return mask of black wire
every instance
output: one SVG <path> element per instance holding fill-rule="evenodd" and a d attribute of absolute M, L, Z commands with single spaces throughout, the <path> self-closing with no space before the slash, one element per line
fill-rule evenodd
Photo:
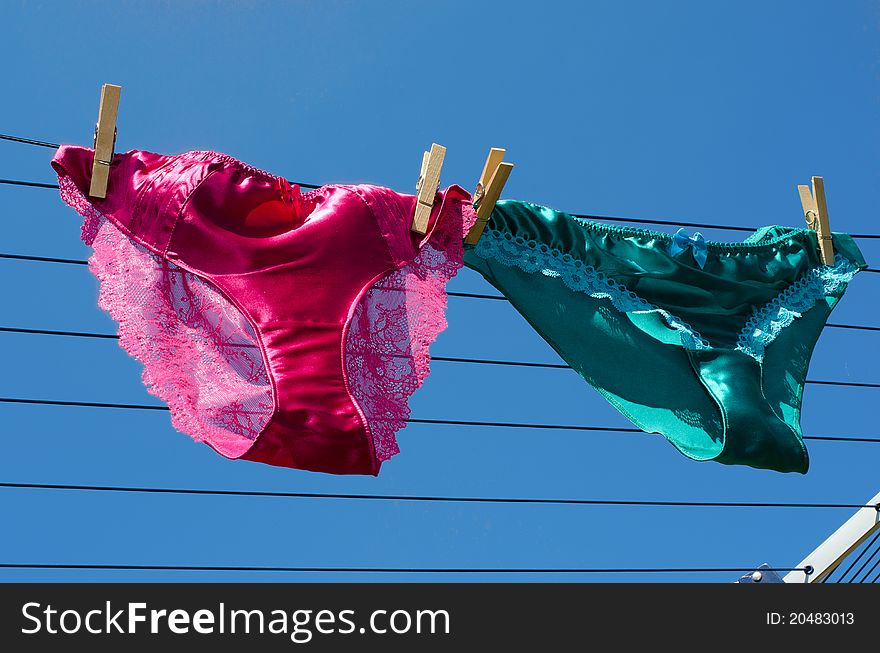
<path fill-rule="evenodd" d="M 639 219 L 635 218 L 569 213 L 573 217 L 590 221 L 609 221 L 624 222 L 642 224 L 655 224 L 675 226 L 684 226 L 710 229 L 715 229 L 745 232 L 754 232 L 756 228 L 741 226 L 719 225 L 713 224 L 686 222 L 679 222 L 667 220 L 653 219 Z"/>
<path fill-rule="evenodd" d="M 68 259 L 27 255 L 0 253 L 0 258 L 34 261 L 39 262 L 50 262 L 72 264 L 87 265 L 89 261 L 78 259 Z M 501 296 L 481 294 L 456 292 L 448 292 L 449 296 L 510 301 L 506 298 Z M 870 272 L 879 273 L 880 269 L 866 268 L 862 272 Z M 4 180 L 0 179 L 1 184 Z"/>
<path fill-rule="evenodd" d="M 53 143 L 31 139 L 23 138 L 10 135 L 0 134 L 0 139 L 39 146 L 55 149 L 59 149 L 60 144 Z"/>
<path fill-rule="evenodd" d="M 880 388 L 880 383 L 847 382 L 841 381 L 808 380 L 805 381 L 806 384 L 825 385 L 847 387 L 861 387 Z"/>
<path fill-rule="evenodd" d="M 0 563 L 0 568 L 11 569 L 66 569 L 89 570 L 133 570 L 184 571 L 226 571 L 283 572 L 400 573 L 733 573 L 754 571 L 754 567 L 724 568 L 413 568 L 351 567 L 311 567 L 227 566 L 155 565 L 66 564 Z M 773 568 L 775 572 L 805 571 L 805 568 Z"/>
<path fill-rule="evenodd" d="M 80 259 L 71 259 L 4 253 L 0 253 L 0 258 L 40 262 L 46 262 L 68 264 L 87 265 L 89 261 Z M 499 295 L 459 292 L 448 292 L 447 295 L 453 297 L 509 301 L 507 298 Z M 842 328 L 869 330 L 880 331 L 880 327 L 853 325 L 826 324 L 826 326 Z M 880 272 L 880 269 L 867 268 L 864 272 Z"/>
<path fill-rule="evenodd" d="M 7 403 L 14 403 L 34 405 L 44 405 L 67 406 L 108 408 L 169 411 L 168 406 L 150 405 L 95 402 L 87 402 L 52 400 L 39 400 L 19 398 L 10 398 L 0 397 L 0 402 Z"/>
<path fill-rule="evenodd" d="M 16 180 L 4 179 L 0 179 L 0 184 L 42 188 L 53 189 L 59 189 L 59 185 L 55 184 L 39 182 L 35 182 Z M 321 187 L 316 185 L 298 182 L 291 182 L 303 188 L 312 189 L 316 189 Z"/>
<path fill-rule="evenodd" d="M 39 182 L 34 182 L 15 180 L 4 179 L 0 179 L 0 184 L 42 188 L 57 189 L 59 188 L 58 184 L 51 184 Z"/>
<path fill-rule="evenodd" d="M 190 495 L 291 498 L 354 500 L 465 503 L 568 505 L 601 506 L 673 507 L 796 508 L 813 508 L 856 509 L 874 507 L 860 504 L 832 503 L 739 502 L 691 501 L 575 499 L 489 497 L 435 496 L 368 494 L 273 491 L 229 490 L 84 485 L 0 482 L 0 488 L 32 490 L 53 490 Z"/>
<path fill-rule="evenodd" d="M 0 258 L 19 260 L 68 264 L 85 265 L 89 264 L 86 260 L 48 257 L 4 253 L 0 253 Z M 447 295 L 452 297 L 495 300 L 510 301 L 505 297 L 498 295 L 458 292 L 447 292 Z M 830 323 L 825 326 L 831 327 L 875 331 L 880 331 L 880 327 L 871 326 L 836 324 Z M 869 270 L 872 271 L 880 271 L 880 270 Z"/>
<path fill-rule="evenodd" d="M 536 429 L 610 432 L 645 433 L 641 429 L 626 427 L 586 426 L 576 425 L 555 425 L 524 423 L 429 419 L 410 418 L 402 421 L 409 423 L 415 423 L 441 425 L 491 427 Z M 34 399 L 0 397 L 0 403 L 10 403 L 34 405 L 46 405 L 148 410 L 161 411 L 169 411 L 168 406 L 135 404 Z M 802 436 L 804 440 L 851 442 L 880 443 L 880 438 L 840 436 Z"/>
<path fill-rule="evenodd" d="M 451 297 L 482 299 L 509 301 L 506 297 L 499 295 L 491 295 L 451 291 L 446 294 Z M 880 326 L 851 325 L 832 323 L 827 323 L 825 327 L 873 331 L 880 331 Z"/>
<path fill-rule="evenodd" d="M 851 583 L 855 583 L 862 582 L 857 580 L 857 578 L 862 571 L 880 552 L 880 547 L 876 547 L 870 556 L 863 562 L 861 567 L 855 572 L 850 582 Z M 871 570 L 873 570 L 873 566 Z"/>
<path fill-rule="evenodd" d="M 500 295 L 493 295 L 472 293 L 460 292 L 448 292 L 447 295 L 454 297 L 471 298 L 496 300 L 509 301 L 507 298 Z"/>
<path fill-rule="evenodd" d="M 652 219 L 641 219 L 625 217 L 605 216 L 571 213 L 573 217 L 587 220 L 624 222 L 640 224 L 657 224 L 675 226 L 684 226 L 708 229 L 714 229 L 747 232 L 755 232 L 755 227 L 734 226 Z M 0 139 L 52 148 L 57 149 L 61 145 L 36 140 L 0 134 Z M 45 184 L 33 182 L 26 182 L 0 179 L 0 183 L 51 188 L 58 188 L 58 185 Z M 880 234 L 852 234 L 852 238 L 880 239 Z M 313 189 L 321 186 L 299 182 L 292 182 L 302 187 Z"/>
<path fill-rule="evenodd" d="M 573 369 L 570 365 L 562 364 L 512 361 L 485 359 L 478 359 L 454 357 L 432 356 L 431 360 L 446 362 L 508 366 L 515 366 L 536 368 L 555 369 Z M 804 382 L 808 384 L 854 387 L 861 387 L 880 388 L 880 383 L 849 382 L 841 381 L 807 380 Z M 6 330 L 0 327 L 0 331 Z"/>
<path fill-rule="evenodd" d="M 880 327 L 871 326 L 855 325 L 851 325 L 831 323 L 827 323 L 826 327 L 838 328 L 847 329 L 864 330 L 869 331 L 880 331 Z"/>
<path fill-rule="evenodd" d="M 481 359 L 441 356 L 432 356 L 433 361 L 473 364 L 525 367 L 532 368 L 557 369 L 572 369 L 570 365 L 562 364 L 498 360 L 490 359 Z M 51 335 L 71 337 L 80 337 L 106 339 L 119 339 L 117 335 L 97 333 L 64 331 L 7 327 L 0 326 L 0 332 L 27 334 L 34 335 Z M 875 387 L 880 388 L 880 383 L 871 383 L 836 381 L 806 380 L 807 384 L 853 387 Z M 253 348 L 255 345 L 240 344 L 236 346 Z M 407 358 L 403 354 L 400 358 Z"/>
<path fill-rule="evenodd" d="M 583 214 L 568 214 L 573 217 L 591 221 L 606 221 L 630 223 L 645 224 L 654 224 L 674 226 L 685 226 L 698 228 L 723 230 L 743 232 L 752 232 L 756 231 L 756 227 L 737 226 L 675 221 L 654 219 L 640 219 L 625 217 L 604 216 Z M 850 234 L 852 238 L 865 239 L 880 239 L 880 234 Z"/>
<path fill-rule="evenodd" d="M 615 222 L 656 225 L 684 226 L 700 228 L 747 232 L 754 232 L 756 228 L 687 222 L 682 222 L 654 219 L 638 219 L 634 218 L 577 214 L 569 214 L 574 217 L 592 221 L 607 222 Z M 0 179 L 0 184 L 53 189 L 58 189 L 60 185 L 48 183 L 6 179 Z M 853 239 L 880 239 L 880 234 L 850 234 Z M 290 183 L 309 189 L 316 189 L 322 186 L 300 182 L 290 181 Z M 870 268 L 864 271 L 875 272 L 880 271 Z"/>
<path fill-rule="evenodd" d="M 684 226 L 707 229 L 713 229 L 744 232 L 754 232 L 756 228 L 750 227 L 701 223 L 655 219 L 643 219 L 623 217 L 581 214 L 569 214 L 576 218 L 593 221 L 606 222 L 615 222 L 656 225 Z M 59 189 L 58 184 L 54 184 L 16 180 L 0 179 L 0 184 L 24 186 L 54 189 Z M 880 234 L 849 234 L 853 239 L 880 239 Z M 322 186 L 301 182 L 291 181 L 290 183 L 298 185 L 303 188 L 314 189 L 320 188 Z M 869 269 L 868 271 L 878 271 Z"/>
<path fill-rule="evenodd" d="M 837 579 L 835 582 L 839 583 L 843 582 L 845 577 L 865 554 L 874 544 L 880 537 L 880 529 L 878 531 L 867 545 L 863 548 L 859 555 L 855 558 Z M 827 580 L 830 576 L 830 573 L 823 581 Z"/>
<path fill-rule="evenodd" d="M 880 442 L 880 438 L 860 437 L 838 436 L 802 436 L 803 440 L 824 441 L 849 442 L 862 442 L 869 443 Z"/>
<path fill-rule="evenodd" d="M 92 333 L 83 332 L 63 331 L 51 330 L 31 329 L 8 327 L 0 327 L 0 332 L 18 333 L 27 334 L 53 335 L 71 337 L 84 337 L 89 338 L 112 339 L 118 340 L 120 336 L 112 334 Z"/>
<path fill-rule="evenodd" d="M 862 579 L 859 583 L 865 583 L 868 577 L 880 564 L 880 558 L 879 557 L 875 563 L 872 566 L 865 574 Z M 880 548 L 878 548 L 878 552 L 880 552 Z"/>
<path fill-rule="evenodd" d="M 633 433 L 646 433 L 642 430 L 630 427 L 615 427 L 568 425 L 557 425 L 522 423 L 457 420 L 425 419 L 410 418 L 404 421 L 408 423 L 416 423 L 440 425 L 489 427 L 534 429 L 549 430 L 564 430 Z M 860 442 L 880 443 L 880 438 L 837 436 L 801 436 L 806 440 L 833 441 Z"/>
<path fill-rule="evenodd" d="M 82 265 L 88 265 L 86 260 L 47 257 L 34 256 L 30 255 L 20 255 L 16 254 L 0 253 L 0 258 L 41 262 L 45 262 Z"/>

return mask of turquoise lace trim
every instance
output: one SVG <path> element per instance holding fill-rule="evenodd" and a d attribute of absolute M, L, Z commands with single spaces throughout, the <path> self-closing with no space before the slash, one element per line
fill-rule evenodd
<path fill-rule="evenodd" d="M 507 233 L 491 229 L 486 229 L 474 249 L 474 253 L 484 259 L 494 259 L 505 265 L 518 267 L 527 273 L 539 273 L 548 277 L 560 279 L 570 289 L 598 299 L 608 299 L 616 309 L 624 313 L 641 313 L 654 312 L 660 315 L 669 327 L 678 331 L 682 347 L 691 350 L 702 350 L 711 348 L 708 342 L 695 330 L 683 321 L 643 299 L 619 283 L 578 259 L 543 244 Z"/>
<path fill-rule="evenodd" d="M 838 254 L 835 258 L 834 264 L 814 268 L 754 314 L 746 324 L 738 338 L 736 349 L 751 356 L 759 361 L 763 360 L 765 350 L 785 328 L 791 325 L 795 319 L 799 318 L 822 298 L 841 293 L 859 270 L 857 266 Z"/>

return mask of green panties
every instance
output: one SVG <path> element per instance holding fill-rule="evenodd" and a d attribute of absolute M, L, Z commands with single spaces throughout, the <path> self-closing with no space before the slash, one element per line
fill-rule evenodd
<path fill-rule="evenodd" d="M 856 244 L 848 234 L 833 233 L 834 264 L 825 266 L 819 258 L 815 231 L 777 226 L 763 227 L 740 244 L 705 241 L 697 234 L 681 249 L 682 236 L 587 221 L 552 209 L 518 201 L 499 201 L 478 244 L 465 250 L 465 262 L 501 291 L 562 358 L 626 417 L 644 431 L 663 434 L 680 452 L 694 459 L 805 473 L 809 463 L 799 424 L 803 388 L 812 351 L 826 321 L 854 274 L 867 266 Z"/>

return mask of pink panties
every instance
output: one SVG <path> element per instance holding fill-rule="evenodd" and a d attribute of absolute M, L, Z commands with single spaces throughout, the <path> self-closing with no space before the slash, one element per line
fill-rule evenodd
<path fill-rule="evenodd" d="M 469 193 L 455 185 L 437 194 L 427 236 L 418 239 L 409 231 L 416 198 L 371 185 L 328 185 L 304 194 L 286 181 L 219 153 L 198 151 L 170 157 L 136 150 L 114 157 L 106 200 L 87 197 L 94 151 L 76 146 L 61 146 L 53 160 L 64 200 L 83 216 L 82 239 L 95 250 L 88 263 L 101 284 L 99 304 L 119 323 L 120 346 L 144 364 L 143 379 L 149 391 L 169 405 L 173 426 L 225 456 L 329 473 L 378 474 L 381 463 L 400 451 L 395 436 L 409 416 L 408 399 L 429 373 L 429 346 L 445 326 L 446 284 L 462 266 L 462 239 L 476 218 Z"/>

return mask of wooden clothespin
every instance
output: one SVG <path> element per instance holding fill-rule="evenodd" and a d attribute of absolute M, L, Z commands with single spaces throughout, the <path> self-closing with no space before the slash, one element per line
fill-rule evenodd
<path fill-rule="evenodd" d="M 121 87 L 113 84 L 103 84 L 101 94 L 99 113 L 95 132 L 94 145 L 95 151 L 89 195 L 96 198 L 105 198 L 107 190 L 110 168 L 112 162 L 116 137 L 116 124 Z"/>
<path fill-rule="evenodd" d="M 411 230 L 421 235 L 426 235 L 431 213 L 440 178 L 442 166 L 447 148 L 435 143 L 431 147 L 430 152 L 424 152 L 420 175 L 416 186 L 417 190 L 417 200 Z"/>
<path fill-rule="evenodd" d="M 823 178 L 818 176 L 812 176 L 812 192 L 808 185 L 797 185 L 807 226 L 817 232 L 821 259 L 824 264 L 829 265 L 833 263 L 834 255 L 824 188 Z"/>
<path fill-rule="evenodd" d="M 499 148 L 491 148 L 475 192 L 474 197 L 477 214 L 477 220 L 466 237 L 464 243 L 469 244 L 476 244 L 489 220 L 496 203 L 500 197 L 501 192 L 514 166 L 510 163 L 502 162 L 506 150 Z"/>

